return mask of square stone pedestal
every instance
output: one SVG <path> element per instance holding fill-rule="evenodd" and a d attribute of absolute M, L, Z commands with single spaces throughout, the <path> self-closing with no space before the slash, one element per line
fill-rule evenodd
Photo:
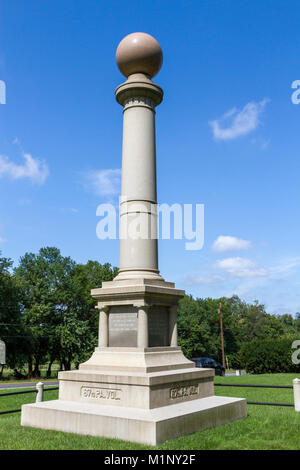
<path fill-rule="evenodd" d="M 242 399 L 214 396 L 213 378 L 214 370 L 189 367 L 190 368 L 167 370 L 156 372 L 127 372 L 88 370 L 65 372 L 59 374 L 60 387 L 58 400 L 25 405 L 22 408 L 22 425 L 40 428 L 111 438 L 116 438 L 151 445 L 159 445 L 164 441 L 246 417 L 246 401 Z M 163 355 L 163 348 L 159 351 L 144 351 L 145 356 L 154 354 Z M 124 351 L 125 361 L 128 352 Z"/>
<path fill-rule="evenodd" d="M 158 445 L 167 440 L 243 418 L 247 415 L 246 401 L 242 399 L 214 396 L 214 370 L 196 368 L 194 363 L 185 358 L 181 350 L 177 345 L 177 331 L 176 310 L 178 299 L 183 295 L 181 291 L 176 290 L 172 284 L 159 281 L 151 282 L 142 280 L 127 283 L 104 283 L 104 288 L 93 291 L 93 296 L 99 300 L 100 317 L 99 344 L 91 358 L 76 371 L 59 372 L 59 400 L 23 405 L 21 425 L 82 434 L 122 439 L 150 445 Z"/>

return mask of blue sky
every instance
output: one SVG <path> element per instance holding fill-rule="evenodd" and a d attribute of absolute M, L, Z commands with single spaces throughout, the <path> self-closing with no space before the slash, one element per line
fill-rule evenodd
<path fill-rule="evenodd" d="M 236 294 L 247 301 L 260 300 L 271 313 L 300 312 L 299 140 L 300 106 L 292 103 L 292 82 L 300 78 L 300 1 L 269 0 L 248 2 L 240 0 L 153 0 L 105 1 L 97 0 L 1 0 L 0 5 L 0 78 L 7 86 L 6 105 L 0 105 L 0 251 L 16 262 L 27 251 L 37 252 L 42 246 L 56 246 L 80 263 L 92 258 L 118 266 L 119 240 L 100 241 L 96 236 L 96 210 L 99 203 L 117 201 L 122 139 L 122 109 L 115 101 L 114 88 L 124 81 L 115 63 L 115 50 L 123 36 L 135 31 L 144 31 L 154 36 L 161 44 L 164 54 L 164 65 L 154 80 L 164 89 L 165 99 L 157 110 L 157 158 L 159 203 L 205 204 L 205 244 L 201 251 L 186 251 L 184 240 L 161 240 L 159 244 L 160 269 L 164 278 L 197 297 L 218 296 Z M 102 178 L 102 189 L 94 186 L 92 177 Z"/>

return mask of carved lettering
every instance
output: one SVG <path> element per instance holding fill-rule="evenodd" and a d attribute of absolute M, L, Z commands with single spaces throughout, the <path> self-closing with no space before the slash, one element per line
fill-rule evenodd
<path fill-rule="evenodd" d="M 126 331 L 137 330 L 137 313 L 125 313 L 121 314 L 115 313 L 111 313 L 110 318 L 110 324 L 109 326 L 111 331 Z"/>
<path fill-rule="evenodd" d="M 84 398 L 89 399 L 87 398 L 93 399 L 116 400 L 120 400 L 121 390 L 111 389 L 102 388 L 86 387 L 82 387 L 81 390 L 81 397 Z"/>
<path fill-rule="evenodd" d="M 199 386 L 197 385 L 189 385 L 185 386 L 173 388 L 170 389 L 170 398 L 173 399 L 183 398 L 199 394 Z"/>

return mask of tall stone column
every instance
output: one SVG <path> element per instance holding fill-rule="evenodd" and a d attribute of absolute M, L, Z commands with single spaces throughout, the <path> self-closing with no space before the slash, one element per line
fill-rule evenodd
<path fill-rule="evenodd" d="M 121 42 L 117 50 L 116 59 L 121 72 L 127 77 L 127 81 L 119 86 L 116 90 L 116 99 L 123 107 L 123 141 L 122 164 L 122 191 L 120 209 L 120 265 L 117 280 L 135 278 L 154 278 L 163 279 L 159 276 L 158 263 L 157 236 L 157 206 L 156 173 L 155 109 L 161 102 L 163 98 L 163 90 L 150 79 L 159 71 L 162 64 L 162 52 L 158 42 L 144 34 L 136 33 L 134 42 L 128 36 Z M 136 49 L 146 49 L 151 47 L 151 61 L 142 67 L 143 72 L 135 73 L 139 68 L 136 61 Z"/>

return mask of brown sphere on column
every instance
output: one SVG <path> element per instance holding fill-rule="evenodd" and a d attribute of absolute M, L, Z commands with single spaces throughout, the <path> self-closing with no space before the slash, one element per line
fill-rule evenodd
<path fill-rule="evenodd" d="M 159 71 L 163 62 L 163 56 L 161 48 L 157 40 L 147 33 L 136 32 L 128 35 L 121 41 L 117 49 L 116 56 L 117 64 L 121 73 L 126 77 L 136 73 L 143 73 L 150 76 L 152 79 Z"/>

